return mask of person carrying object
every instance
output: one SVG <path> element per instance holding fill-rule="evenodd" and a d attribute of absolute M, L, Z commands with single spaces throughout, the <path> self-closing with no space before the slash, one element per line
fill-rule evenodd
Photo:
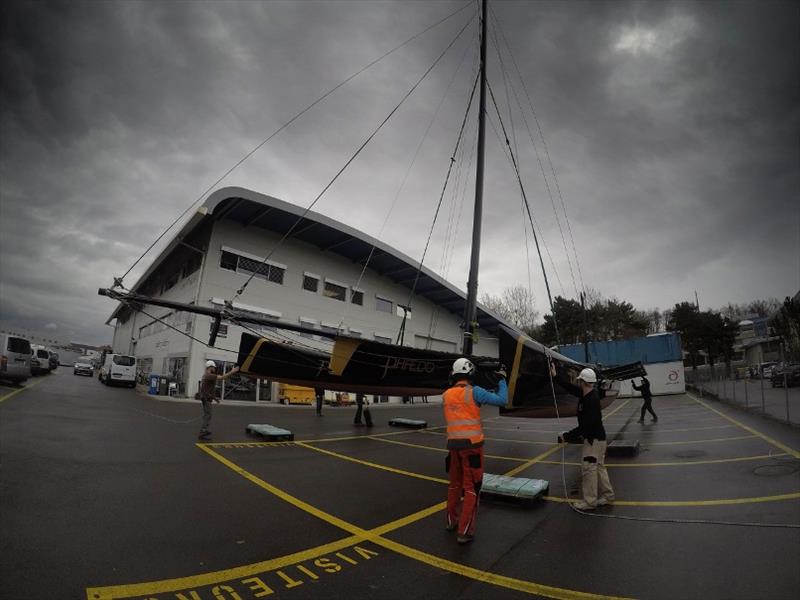
<path fill-rule="evenodd" d="M 373 426 L 371 415 L 368 404 L 365 407 L 365 394 L 358 392 L 360 393 L 356 393 L 356 403 L 357 407 L 356 414 L 354 418 L 354 425 L 361 425 L 365 424 L 369 427 Z M 362 423 L 362 413 L 364 418 L 364 423 Z"/>
<path fill-rule="evenodd" d="M 603 424 L 599 397 L 594 387 L 597 380 L 595 372 L 589 368 L 584 368 L 577 378 L 582 392 L 577 406 L 578 427 L 559 435 L 558 442 L 582 443 L 582 458 L 581 462 L 583 499 L 573 505 L 580 510 L 588 510 L 611 503 L 614 498 L 614 492 L 604 463 L 607 443 L 605 430 Z"/>
<path fill-rule="evenodd" d="M 641 383 L 638 387 L 632 379 L 631 382 L 633 389 L 640 392 L 643 400 L 640 417 L 638 423 L 644 423 L 645 412 L 649 411 L 652 416 L 653 422 L 657 422 L 658 418 L 652 407 L 652 396 L 650 382 L 644 375 L 641 379 Z"/>
<path fill-rule="evenodd" d="M 484 437 L 481 424 L 480 406 L 484 404 L 503 406 L 507 403 L 507 388 L 505 371 L 501 368 L 497 373 L 500 378 L 496 394 L 471 383 L 475 373 L 475 365 L 468 358 L 459 358 L 453 364 L 451 376 L 451 387 L 443 393 L 444 416 L 447 428 L 447 448 L 446 467 L 449 477 L 446 518 L 446 530 L 457 531 L 457 540 L 461 545 L 473 541 L 483 474 L 483 451 Z"/>
<path fill-rule="evenodd" d="M 226 380 L 239 371 L 239 367 L 235 366 L 229 371 L 222 375 L 217 375 L 216 370 L 216 363 L 212 360 L 207 360 L 205 371 L 201 381 L 197 398 L 201 400 L 203 408 L 203 414 L 200 432 L 198 438 L 205 441 L 211 437 L 211 432 L 208 428 L 212 417 L 212 404 L 215 400 L 218 404 L 220 400 L 216 395 L 216 382 L 222 380 Z"/>

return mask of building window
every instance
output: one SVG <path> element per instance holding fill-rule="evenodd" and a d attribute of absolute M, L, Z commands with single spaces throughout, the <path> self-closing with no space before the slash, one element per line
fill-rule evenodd
<path fill-rule="evenodd" d="M 393 305 L 392 301 L 376 296 L 376 311 L 383 312 L 391 314 L 393 309 Z"/>
<path fill-rule="evenodd" d="M 318 290 L 319 282 L 319 278 L 315 277 L 311 275 L 305 274 L 303 278 L 303 289 L 312 292 L 316 293 Z"/>
<path fill-rule="evenodd" d="M 221 268 L 253 276 L 268 281 L 280 284 L 284 283 L 285 267 L 272 264 L 260 260 L 256 260 L 242 256 L 226 251 L 222 251 L 220 266 Z"/>
<path fill-rule="evenodd" d="M 364 295 L 363 291 L 357 290 L 351 290 L 351 303 L 361 306 L 363 306 L 363 299 Z"/>
<path fill-rule="evenodd" d="M 398 304 L 396 310 L 397 316 L 401 318 L 405 316 L 407 320 L 410 320 L 412 316 L 412 311 L 410 307 L 403 306 Z"/>
<path fill-rule="evenodd" d="M 227 270 L 236 271 L 237 267 L 238 258 L 235 254 L 228 252 L 223 251 L 221 255 L 220 267 Z"/>
<path fill-rule="evenodd" d="M 392 344 L 392 339 L 388 337 L 376 334 L 374 336 L 374 340 L 378 342 L 389 344 Z"/>
<path fill-rule="evenodd" d="M 346 298 L 346 287 L 333 283 L 329 281 L 326 281 L 324 287 L 324 296 L 345 302 Z"/>
<path fill-rule="evenodd" d="M 242 257 L 238 257 L 238 267 L 237 271 L 265 280 L 268 278 L 269 269 L 269 265 L 265 264 L 265 263 Z"/>

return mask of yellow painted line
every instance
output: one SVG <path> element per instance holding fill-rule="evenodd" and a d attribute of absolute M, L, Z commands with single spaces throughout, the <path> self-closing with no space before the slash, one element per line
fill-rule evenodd
<path fill-rule="evenodd" d="M 711 506 L 732 505 L 751 504 L 769 502 L 793 500 L 800 499 L 800 492 L 790 493 L 770 496 L 752 497 L 727 499 L 672 501 L 620 501 L 616 500 L 611 503 L 615 506 L 658 507 L 688 507 Z M 563 497 L 545 496 L 543 498 L 548 501 L 564 503 L 573 503 L 578 501 L 578 499 L 567 499 Z"/>
<path fill-rule="evenodd" d="M 744 504 L 788 500 L 800 498 L 800 492 L 786 494 L 748 498 L 720 499 L 708 500 L 670 501 L 646 501 L 622 500 L 612 502 L 618 506 L 705 506 L 735 504 Z M 401 470 L 351 458 L 334 452 L 324 451 L 323 452 L 345 460 L 352 460 L 370 467 L 389 470 L 396 473 L 418 478 L 422 478 L 437 481 L 441 483 L 449 483 L 443 479 L 439 480 L 420 474 Z M 556 446 L 505 474 L 507 476 L 514 476 L 522 469 L 536 463 L 544 463 L 561 465 L 561 461 L 544 461 L 546 457 L 562 447 L 561 443 Z M 551 496 L 544 496 L 543 499 L 555 502 L 566 502 L 567 500 L 561 497 Z M 762 457 L 747 458 L 754 460 L 758 458 L 770 458 L 769 454 Z M 314 448 L 309 445 L 308 447 L 319 451 L 322 449 Z M 579 499 L 571 499 L 570 502 L 574 502 Z M 732 459 L 720 459 L 724 461 L 729 461 Z M 578 463 L 565 463 L 571 465 L 575 465 Z M 653 463 L 663 465 L 666 463 Z M 684 462 L 678 465 L 688 464 Z M 771 457 L 779 456 L 774 454 Z"/>
<path fill-rule="evenodd" d="M 255 446 L 253 447 L 280 445 L 292 445 L 301 441 L 310 443 L 343 441 L 359 439 L 367 439 L 375 437 L 402 435 L 408 435 L 422 430 L 404 430 L 402 431 L 396 431 L 373 434 L 365 434 L 348 436 L 325 438 L 311 438 L 303 440 L 288 441 L 282 442 L 251 442 L 247 441 L 215 442 L 208 442 L 202 444 L 211 447 L 244 446 Z M 438 429 L 442 427 L 436 427 L 433 429 Z"/>
<path fill-rule="evenodd" d="M 700 431 L 709 430 L 731 428 L 735 426 L 731 425 L 709 426 L 690 428 L 666 429 L 660 429 L 658 425 L 653 425 L 654 429 L 641 430 L 637 433 L 650 433 L 683 432 Z"/>
<path fill-rule="evenodd" d="M 795 458 L 800 458 L 800 452 L 749 426 L 744 424 L 720 411 L 712 407 L 703 401 L 687 393 L 687 395 L 700 405 L 714 412 L 732 423 L 748 432 L 761 438 L 772 445 L 782 450 Z"/>
<path fill-rule="evenodd" d="M 737 457 L 721 459 L 715 459 L 692 461 L 659 462 L 651 463 L 605 463 L 605 467 L 622 467 L 626 468 L 643 467 L 656 467 L 698 465 L 739 462 L 759 460 L 765 460 L 776 457 L 782 456 L 786 456 L 786 453 L 771 454 L 755 456 Z M 542 460 L 542 464 L 562 465 L 561 461 L 552 461 Z M 564 465 L 575 466 L 580 466 L 580 463 L 570 462 L 565 462 Z"/>
<path fill-rule="evenodd" d="M 485 440 L 491 441 L 506 442 L 519 443 L 526 444 L 545 445 L 550 446 L 554 443 L 551 441 L 541 441 L 525 440 L 505 438 L 486 437 L 485 435 Z M 442 436 L 446 436 L 445 432 L 426 431 L 422 430 L 417 430 L 418 432 L 422 432 Z M 561 432 L 553 431 L 552 433 L 556 434 Z"/>
<path fill-rule="evenodd" d="M 377 441 L 420 449 L 445 453 L 449 453 L 449 450 L 444 448 L 440 448 L 417 444 L 403 442 L 395 440 L 380 438 L 371 438 Z M 490 458 L 502 460 L 521 462 L 525 462 L 527 459 L 515 457 L 510 457 L 487 454 L 483 454 L 485 458 Z"/>
<path fill-rule="evenodd" d="M 170 592 L 198 588 L 232 580 L 245 578 L 313 559 L 325 554 L 333 553 L 363 541 L 363 537 L 352 535 L 351 536 L 306 550 L 271 559 L 234 568 L 210 572 L 185 577 L 138 583 L 86 588 L 86 600 L 107 600 L 136 597 L 145 597 Z"/>
<path fill-rule="evenodd" d="M 544 430 L 540 429 L 511 428 L 498 427 L 490 426 L 484 426 L 482 427 L 484 430 L 497 431 L 502 431 L 522 433 L 541 433 L 554 434 L 561 433 L 562 430 L 557 428 Z"/>
<path fill-rule="evenodd" d="M 744 436 L 739 436 L 720 438 L 707 439 L 684 441 L 660 442 L 647 442 L 643 445 L 649 446 L 660 445 L 682 445 L 706 443 L 712 443 L 733 441 L 747 439 L 753 439 L 759 437 L 754 435 L 748 435 Z"/>
<path fill-rule="evenodd" d="M 410 429 L 408 430 L 396 431 L 373 434 L 365 434 L 350 436 L 337 437 L 313 439 L 309 439 L 299 440 L 308 443 L 325 442 L 346 441 L 356 439 L 365 439 L 377 437 L 382 437 L 402 435 L 407 435 L 418 432 L 423 430 L 416 430 Z M 440 429 L 445 426 L 438 426 L 430 429 Z"/>
<path fill-rule="evenodd" d="M 504 474 L 507 476 L 514 476 L 533 465 L 543 460 L 561 448 L 565 444 L 556 444 L 555 446 L 535 457 L 512 469 Z"/>
<path fill-rule="evenodd" d="M 600 595 L 555 587 L 517 579 L 474 568 L 427 553 L 383 537 L 371 531 L 365 530 L 317 508 L 264 481 L 233 463 L 212 450 L 201 446 L 203 450 L 233 470 L 265 490 L 298 508 L 349 533 L 391 550 L 401 555 L 418 561 L 477 581 L 545 597 L 567 600 L 623 600 L 617 597 Z"/>
<path fill-rule="evenodd" d="M 412 472 L 367 461 L 342 454 L 321 448 L 316 447 L 309 443 L 305 442 L 297 442 L 297 445 L 325 454 L 338 458 L 366 466 L 419 479 L 437 482 L 438 483 L 448 483 L 448 480 Z"/>
<path fill-rule="evenodd" d="M 490 426 L 484 426 L 482 429 L 500 431 L 511 431 L 521 433 L 543 433 L 554 434 L 562 433 L 563 429 L 558 428 L 562 425 L 557 421 L 553 425 L 557 428 L 553 429 L 541 430 L 537 429 L 515 428 L 502 428 Z M 623 408 L 630 402 L 630 398 L 622 402 L 619 406 L 612 410 L 603 417 L 604 422 L 610 417 L 621 410 Z"/>
<path fill-rule="evenodd" d="M 40 379 L 23 387 L 17 389 L 1 397 L 0 398 L 0 403 L 1 403 L 10 398 L 39 384 L 44 379 Z"/>
<path fill-rule="evenodd" d="M 416 549 L 382 537 L 370 537 L 370 541 L 393 551 L 399 554 L 437 568 L 447 571 L 481 582 L 534 595 L 565 600 L 596 600 L 600 599 L 613 600 L 623 600 L 618 597 L 601 595 L 555 587 L 517 579 L 478 569 L 437 556 Z"/>

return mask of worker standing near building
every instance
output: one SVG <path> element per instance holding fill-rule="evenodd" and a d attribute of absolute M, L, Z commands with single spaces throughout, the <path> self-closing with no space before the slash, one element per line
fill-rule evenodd
<path fill-rule="evenodd" d="M 631 382 L 634 390 L 640 391 L 643 401 L 639 423 L 644 423 L 645 412 L 649 411 L 652 416 L 653 422 L 657 422 L 658 418 L 652 407 L 652 396 L 650 383 L 648 379 L 643 375 L 640 386 L 637 386 L 633 379 Z"/>
<path fill-rule="evenodd" d="M 203 409 L 203 414 L 200 431 L 198 438 L 204 440 L 210 439 L 211 433 L 209 427 L 212 416 L 212 403 L 215 401 L 219 403 L 219 399 L 216 395 L 216 382 L 227 379 L 240 370 L 238 366 L 234 366 L 234 368 L 222 375 L 217 375 L 216 370 L 216 363 L 212 360 L 206 361 L 206 369 L 201 381 L 198 396 L 202 403 Z"/>
<path fill-rule="evenodd" d="M 320 387 L 315 388 L 316 412 L 316 416 L 322 416 L 322 410 L 325 394 L 325 389 Z"/>
<path fill-rule="evenodd" d="M 575 507 L 581 510 L 590 510 L 614 501 L 614 492 L 604 465 L 607 442 L 602 418 L 600 401 L 595 386 L 597 379 L 595 372 L 589 368 L 583 368 L 578 377 L 581 393 L 577 408 L 578 427 L 559 436 L 558 441 L 571 443 L 582 442 L 582 500 L 575 503 Z"/>
<path fill-rule="evenodd" d="M 449 451 L 446 460 L 446 469 L 449 475 L 446 521 L 446 530 L 451 531 L 458 529 L 457 543 L 464 544 L 473 541 L 483 473 L 483 451 L 484 437 L 481 424 L 480 407 L 483 403 L 503 407 L 507 401 L 506 373 L 498 370 L 500 378 L 496 394 L 481 387 L 472 385 L 475 369 L 474 364 L 466 358 L 459 358 L 454 362 L 451 375 L 452 386 L 443 393 L 443 405 L 447 431 L 447 447 Z"/>

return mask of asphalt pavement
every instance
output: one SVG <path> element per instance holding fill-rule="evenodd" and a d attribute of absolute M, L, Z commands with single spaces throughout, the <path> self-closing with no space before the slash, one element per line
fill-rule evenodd
<path fill-rule="evenodd" d="M 155 600 L 248 600 L 254 598 L 570 598 L 646 598 L 795 599 L 800 579 L 800 430 L 714 401 L 686 395 L 655 398 L 658 423 L 637 424 L 639 400 L 619 400 L 604 412 L 611 439 L 639 439 L 643 451 L 633 458 L 607 457 L 617 501 L 586 516 L 571 509 L 580 480 L 579 447 L 556 445 L 556 434 L 575 423 L 498 417 L 496 408 L 484 409 L 486 471 L 549 480 L 549 495 L 531 505 L 483 499 L 474 543 L 460 547 L 444 528 L 443 503 L 446 493 L 441 405 L 427 404 L 373 406 L 374 428 L 357 427 L 351 422 L 356 408 L 326 408 L 319 418 L 311 407 L 216 405 L 212 422 L 213 440 L 198 444 L 200 403 L 159 401 L 136 390 L 108 387 L 63 368 L 51 375 L 31 380 L 23 390 L 0 386 L 0 571 L 4 599 L 133 598 Z M 295 442 L 267 443 L 244 434 L 248 423 L 267 423 L 294 431 Z M 397 416 L 426 419 L 429 428 L 416 431 L 388 427 L 388 419 Z"/>

